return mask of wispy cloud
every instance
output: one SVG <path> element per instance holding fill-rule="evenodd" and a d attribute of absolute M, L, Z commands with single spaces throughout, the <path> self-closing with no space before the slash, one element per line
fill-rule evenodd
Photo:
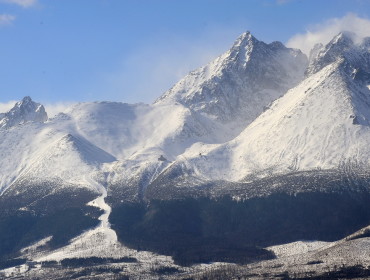
<path fill-rule="evenodd" d="M 37 0 L 0 0 L 0 2 L 5 3 L 14 4 L 20 6 L 24 8 L 28 8 L 37 4 Z"/>
<path fill-rule="evenodd" d="M 6 14 L 0 14 L 0 25 L 7 25 L 12 23 L 16 18 L 14 15 Z"/>
<path fill-rule="evenodd" d="M 0 113 L 5 113 L 7 112 L 15 105 L 16 101 L 8 101 L 10 102 L 0 103 Z"/>
<path fill-rule="evenodd" d="M 350 13 L 340 18 L 333 18 L 326 21 L 322 23 L 314 25 L 308 28 L 306 32 L 302 34 L 297 34 L 288 40 L 287 46 L 300 49 L 305 53 L 308 54 L 315 44 L 320 43 L 327 44 L 334 36 L 343 31 L 348 31 L 352 32 L 356 34 L 358 40 L 370 36 L 370 19 L 360 17 L 352 13 Z"/>

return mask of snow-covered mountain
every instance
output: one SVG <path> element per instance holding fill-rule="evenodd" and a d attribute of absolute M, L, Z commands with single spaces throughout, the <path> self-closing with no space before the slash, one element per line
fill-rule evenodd
<path fill-rule="evenodd" d="M 254 174 L 266 175 L 306 170 L 328 169 L 340 169 L 344 166 L 359 167 L 369 166 L 369 144 L 370 69 L 369 38 L 365 39 L 360 43 L 354 43 L 352 33 L 341 33 L 325 46 L 315 46 L 308 63 L 306 57 L 299 50 L 289 49 L 278 42 L 264 44 L 247 32 L 237 39 L 231 49 L 207 65 L 192 72 L 159 98 L 153 105 L 106 102 L 80 103 L 46 122 L 47 116 L 43 106 L 26 97 L 7 113 L 2 115 L 2 122 L 0 150 L 4 160 L 0 164 L 0 189 L 5 190 L 18 179 L 33 173 L 40 177 L 63 177 L 62 168 L 53 170 L 47 162 L 56 157 L 59 161 L 54 165 L 63 166 L 64 162 L 77 162 L 72 154 L 76 154 L 84 163 L 78 166 L 92 166 L 106 175 L 106 185 L 114 185 L 117 189 L 129 186 L 139 192 L 144 190 L 153 180 L 174 170 L 181 176 L 187 174 L 202 181 L 226 180 L 236 182 Z M 71 140 L 64 143 L 78 143 L 77 149 L 59 149 L 62 156 L 55 157 L 47 150 L 56 152 L 55 144 L 68 134 Z M 95 157 L 115 159 L 97 164 L 90 159 Z M 66 164 L 76 175 L 87 173 L 83 168 L 74 168 Z"/>
<path fill-rule="evenodd" d="M 357 45 L 353 42 L 348 34 L 339 34 L 328 45 L 323 47 L 311 61 L 307 73 L 307 77 L 298 85 L 287 92 L 284 96 L 277 100 L 239 135 L 234 139 L 221 145 L 212 145 L 198 144 L 189 149 L 184 155 L 172 168 L 180 168 L 185 166 L 198 176 L 211 180 L 222 180 L 239 181 L 249 175 L 266 171 L 266 174 L 319 169 L 339 169 L 346 165 L 355 168 L 369 166 L 370 150 L 368 146 L 370 139 L 369 123 L 370 119 L 370 92 L 368 88 L 369 58 L 364 44 Z"/>
<path fill-rule="evenodd" d="M 22 124 L 28 122 L 45 122 L 48 118 L 47 114 L 43 105 L 33 102 L 29 96 L 25 96 L 21 101 L 17 102 L 13 108 L 8 112 L 0 114 L 0 128 L 9 128 L 19 124 Z"/>
<path fill-rule="evenodd" d="M 237 120 L 244 127 L 254 120 L 270 103 L 282 95 L 290 88 L 300 82 L 306 69 L 307 57 L 298 50 L 286 48 L 282 43 L 278 42 L 267 44 L 256 39 L 249 31 L 239 37 L 229 51 L 220 56 L 207 65 L 192 72 L 182 79 L 156 101 L 157 104 L 177 102 L 212 119 L 225 123 L 236 126 Z"/>
<path fill-rule="evenodd" d="M 152 160 L 158 163 L 158 158 L 162 155 L 169 160 L 173 160 L 175 156 L 183 152 L 186 147 L 196 141 L 205 140 L 210 133 L 205 120 L 181 105 L 167 106 L 154 106 L 142 104 L 131 105 L 122 103 L 107 102 L 93 103 L 78 104 L 45 123 L 31 121 L 15 127 L 4 128 L 0 130 L 1 139 L 0 146 L 2 158 L 0 176 L 0 190 L 8 188 L 20 176 L 24 177 L 25 173 L 43 178 L 56 176 L 70 180 L 72 176 L 62 173 L 66 168 L 75 174 L 80 173 L 80 177 L 86 173 L 82 166 L 99 166 L 113 160 L 106 160 L 115 158 L 121 162 L 130 161 L 134 165 Z M 162 121 L 165 119 L 171 120 L 171 124 Z"/>
<path fill-rule="evenodd" d="M 103 256 L 112 256 L 110 251 L 129 252 L 118 243 L 120 239 L 109 224 L 109 214 L 128 202 L 129 207 L 138 203 L 137 217 L 148 211 L 138 229 L 148 223 L 171 204 L 150 208 L 148 201 L 183 197 L 185 189 L 196 189 L 196 196 L 214 196 L 227 194 L 237 199 L 271 195 L 276 186 L 276 192 L 288 194 L 287 202 L 296 203 L 289 195 L 297 190 L 301 192 L 318 192 L 322 183 L 334 192 L 342 186 L 355 192 L 369 191 L 370 139 L 370 38 L 365 38 L 359 44 L 350 33 L 340 33 L 326 45 L 316 45 L 308 58 L 298 50 L 287 48 L 279 41 L 268 44 L 257 40 L 247 31 L 240 36 L 229 50 L 205 66 L 191 72 L 156 100 L 154 104 L 130 104 L 114 102 L 79 103 L 49 120 L 43 106 L 26 97 L 8 112 L 0 114 L 0 202 L 8 209 L 0 209 L 0 217 L 9 218 L 15 210 L 19 217 L 29 212 L 34 216 L 47 217 L 46 209 L 82 209 L 78 217 L 100 220 L 99 227 L 78 236 L 78 229 L 69 235 L 75 238 L 72 244 L 51 254 L 47 250 L 40 253 L 45 260 L 64 259 L 64 253 L 80 256 L 88 251 L 88 256 L 95 256 L 95 246 Z M 41 232 L 39 240 L 52 240 L 53 231 Z M 349 196 L 345 203 L 358 203 L 358 198 Z M 104 212 L 100 217 L 90 208 L 95 206 Z M 316 197 L 332 203 L 331 199 L 320 193 Z M 44 207 L 51 198 L 57 207 Z M 281 203 L 280 197 L 272 197 L 271 202 Z M 360 220 L 350 228 L 355 229 L 364 222 Z M 76 245 L 82 252 L 72 252 Z M 214 237 L 210 229 L 206 238 Z M 366 205 L 367 197 L 358 205 Z M 346 209 L 339 209 L 337 213 L 346 213 Z M 95 224 L 90 221 L 84 229 Z M 357 205 L 350 210 L 357 213 Z M 354 174 L 361 177 L 357 182 Z"/>
<path fill-rule="evenodd" d="M 161 97 L 152 105 L 105 102 L 95 103 L 80 103 L 45 123 L 47 117 L 43 106 L 35 103 L 28 97 L 17 103 L 11 111 L 4 115 L 2 135 L 3 141 L 0 145 L 7 163 L 3 162 L 0 189 L 5 189 L 41 158 L 40 153 L 64 135 L 70 134 L 77 139 L 83 139 L 115 157 L 118 161 L 111 165 L 104 164 L 104 172 L 108 172 L 112 184 L 138 185 L 143 189 L 173 161 L 184 153 L 189 147 L 198 142 L 214 144 L 220 144 L 232 139 L 266 108 L 269 104 L 302 79 L 307 62 L 306 58 L 300 51 L 286 48 L 279 42 L 268 44 L 258 41 L 247 31 L 237 39 L 231 49 L 206 66 L 192 72 Z M 53 171 L 46 169 L 47 165 L 43 165 L 47 176 L 53 177 Z M 8 129 L 17 124 L 25 124 L 15 129 Z M 11 152 L 13 150 L 20 151 L 15 158 Z"/>

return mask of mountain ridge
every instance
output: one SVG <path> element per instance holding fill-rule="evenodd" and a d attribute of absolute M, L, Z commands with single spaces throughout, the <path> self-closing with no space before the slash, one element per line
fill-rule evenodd
<path fill-rule="evenodd" d="M 139 257 L 138 268 L 145 272 L 152 256 L 172 267 L 200 262 L 226 261 L 251 262 L 275 257 L 261 247 L 300 240 L 320 238 L 325 241 L 334 241 L 369 225 L 370 174 L 367 170 L 370 165 L 370 49 L 369 38 L 358 44 L 353 41 L 350 34 L 339 34 L 325 46 L 315 46 L 309 59 L 298 50 L 286 48 L 281 42 L 263 43 L 247 32 L 241 35 L 229 50 L 208 64 L 193 71 L 151 104 L 130 104 L 115 102 L 78 103 L 50 120 L 42 106 L 26 97 L 11 110 L 14 114 L 0 114 L 0 120 L 12 116 L 0 130 L 0 201 L 4 207 L 0 212 L 0 228 L 19 227 L 20 237 L 15 238 L 8 231 L 0 232 L 0 257 L 21 256 L 37 261 L 63 260 L 70 256 Z M 34 223 L 29 233 L 23 228 L 24 216 Z M 21 249 L 30 248 L 31 242 L 43 245 L 26 254 Z M 70 231 L 63 240 L 61 228 Z M 30 114 L 23 114 L 22 107 L 30 108 Z M 82 221 L 77 225 L 72 217 Z M 162 255 L 171 255 L 170 261 Z"/>
<path fill-rule="evenodd" d="M 78 104 L 67 110 L 64 114 L 50 120 L 38 133 L 47 142 L 45 133 L 74 135 L 79 139 L 84 139 L 117 159 L 116 163 L 103 165 L 103 172 L 109 172 L 111 182 L 139 186 L 143 176 L 149 178 L 140 189 L 146 186 L 168 168 L 190 172 L 201 179 L 238 181 L 254 173 L 289 172 L 294 170 L 338 167 L 343 160 L 336 159 L 334 164 L 323 154 L 319 155 L 315 150 L 324 151 L 323 147 L 309 148 L 306 143 L 309 136 L 307 131 L 298 137 L 296 132 L 310 124 L 313 132 L 322 117 L 332 121 L 331 126 L 335 127 L 336 119 L 344 124 L 348 122 L 350 133 L 361 134 L 359 128 L 369 124 L 367 109 L 370 102 L 367 86 L 368 65 L 370 65 L 370 56 L 365 56 L 368 50 L 366 37 L 361 44 L 355 44 L 352 39 L 353 35 L 348 33 L 340 33 L 325 46 L 316 46 L 310 57 L 310 62 L 299 50 L 289 49 L 279 42 L 267 44 L 257 40 L 250 32 L 245 32 L 238 38 L 230 49 L 206 66 L 192 72 L 155 101 L 154 105 L 114 103 L 107 102 Z M 28 103 L 41 112 L 43 107 L 26 97 L 14 107 L 19 108 Z M 277 83 L 284 84 L 271 95 L 268 87 Z M 310 149 L 317 159 L 308 159 L 305 150 Z M 319 109 L 320 113 L 310 113 L 310 107 Z M 316 130 L 328 131 L 329 127 L 322 126 Z M 292 111 L 297 113 L 297 122 L 293 123 L 294 118 Z M 229 106 L 228 112 L 216 108 Z M 333 101 L 325 107 L 326 97 Z M 346 156 L 337 150 L 333 155 Z M 359 64 L 359 58 L 365 59 L 363 65 Z M 363 164 L 368 164 L 366 160 L 358 160 Z M 212 113 L 212 109 L 218 111 L 219 115 Z M 323 139 L 333 139 L 324 134 Z M 271 75 L 281 71 L 285 74 Z M 320 143 L 317 136 L 313 142 Z M 365 136 L 361 136 L 362 141 L 367 141 Z M 284 136 L 291 130 L 291 136 Z M 282 143 L 289 145 L 282 149 Z M 296 154 L 299 146 L 302 151 Z M 175 165 L 187 167 L 180 169 Z M 271 81 L 266 86 L 266 79 Z M 351 125 L 358 125 L 355 130 Z M 166 161 L 158 161 L 163 157 Z"/>

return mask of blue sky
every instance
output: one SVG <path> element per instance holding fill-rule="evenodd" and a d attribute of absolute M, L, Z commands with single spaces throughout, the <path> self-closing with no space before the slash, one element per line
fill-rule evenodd
<path fill-rule="evenodd" d="M 259 40 L 267 42 L 278 40 L 295 47 L 311 45 L 308 42 L 318 34 L 324 39 L 339 29 L 350 25 L 353 29 L 366 27 L 363 33 L 370 32 L 368 26 L 370 15 L 370 0 L 185 0 L 40 0 L 0 0 L 0 111 L 9 101 L 18 100 L 27 95 L 38 101 L 49 104 L 66 104 L 70 102 L 103 100 L 150 103 L 189 71 L 206 63 L 229 48 L 238 35 L 249 29 Z"/>

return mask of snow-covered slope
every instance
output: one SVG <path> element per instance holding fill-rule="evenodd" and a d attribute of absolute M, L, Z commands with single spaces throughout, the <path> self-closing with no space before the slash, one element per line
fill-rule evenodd
<path fill-rule="evenodd" d="M 199 141 L 210 143 L 222 143 L 230 136 L 229 129 L 215 123 L 196 112 L 179 104 L 159 104 L 153 105 L 137 104 L 131 105 L 122 103 L 104 102 L 97 103 L 80 103 L 51 121 L 56 123 L 63 122 L 63 125 L 77 135 L 80 135 L 95 145 L 103 149 L 116 157 L 118 161 L 111 165 L 104 165 L 104 171 L 109 173 L 109 183 L 127 186 L 145 187 L 152 180 L 178 156 L 184 152 L 186 148 Z"/>
<path fill-rule="evenodd" d="M 193 110 L 218 121 L 233 126 L 237 130 L 253 121 L 264 109 L 270 103 L 282 95 L 301 80 L 306 67 L 307 57 L 298 50 L 288 49 L 279 42 L 269 44 L 259 41 L 247 31 L 237 39 L 231 49 L 207 65 L 196 70 L 187 75 L 157 100 L 155 104 L 171 103 L 178 102 Z"/>
<path fill-rule="evenodd" d="M 57 173 L 64 177 L 61 172 L 66 168 L 78 172 L 81 161 L 89 165 L 110 162 L 113 157 L 122 161 L 133 160 L 146 162 L 152 158 L 156 161 L 162 155 L 168 159 L 172 159 L 177 155 L 183 152 L 185 148 L 196 141 L 203 140 L 212 140 L 206 120 L 190 110 L 180 105 L 160 105 L 156 106 L 140 104 L 132 105 L 109 102 L 79 104 L 45 123 L 31 122 L 12 128 L 0 130 L 0 153 L 3 159 L 0 163 L 0 189 L 4 189 L 21 174 L 33 173 L 39 177 L 52 177 Z M 30 167 L 33 171 L 27 171 Z"/>
<path fill-rule="evenodd" d="M 115 161 L 115 158 L 111 155 L 90 143 L 84 139 L 67 134 L 49 145 L 33 159 L 31 164 L 22 172 L 14 183 L 14 185 L 23 185 L 18 182 L 21 181 L 25 181 L 40 182 L 52 180 L 72 184 L 76 186 L 80 185 L 86 187 L 92 187 L 89 178 L 99 171 L 99 167 L 104 163 Z"/>
<path fill-rule="evenodd" d="M 132 105 L 123 103 L 105 102 L 98 102 L 94 103 L 81 103 L 66 111 L 66 115 L 70 118 L 76 132 L 103 149 L 120 159 L 126 159 L 134 157 L 137 152 L 155 148 L 162 151 L 158 154 L 168 152 L 167 158 L 182 153 L 189 144 L 188 141 L 192 142 L 199 139 L 212 141 L 213 137 L 208 135 L 212 132 L 212 127 L 209 126 L 207 120 L 189 109 L 179 104 L 157 105 L 136 104 Z"/>

